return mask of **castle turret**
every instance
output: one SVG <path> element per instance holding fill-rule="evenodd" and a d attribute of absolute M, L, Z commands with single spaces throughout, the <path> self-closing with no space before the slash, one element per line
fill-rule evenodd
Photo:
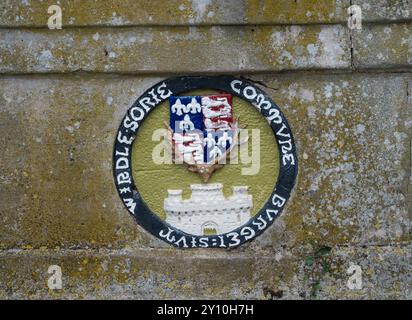
<path fill-rule="evenodd" d="M 179 202 L 182 201 L 182 190 L 175 189 L 171 189 L 169 190 L 168 191 L 168 197 L 169 201 L 175 202 Z"/>

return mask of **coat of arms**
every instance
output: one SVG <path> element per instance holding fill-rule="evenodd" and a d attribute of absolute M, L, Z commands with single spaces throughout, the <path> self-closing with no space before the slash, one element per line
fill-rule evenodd
<path fill-rule="evenodd" d="M 207 184 L 212 174 L 226 164 L 226 160 L 230 158 L 232 152 L 239 144 L 238 138 L 240 130 L 238 119 L 234 120 L 232 105 L 232 96 L 228 94 L 220 94 L 216 95 L 196 96 L 173 96 L 169 97 L 170 115 L 170 122 L 165 124 L 168 130 L 168 139 L 174 163 L 186 165 L 188 170 L 199 174 L 204 183 L 191 185 L 192 194 L 190 199 L 182 199 L 182 190 L 168 190 L 168 198 L 165 199 L 164 208 L 167 216 L 166 221 L 181 230 L 196 235 L 218 234 L 228 232 L 247 222 L 251 218 L 252 196 L 247 193 L 248 186 L 234 186 L 232 196 L 227 199 L 223 196 L 223 187 L 222 183 Z"/>

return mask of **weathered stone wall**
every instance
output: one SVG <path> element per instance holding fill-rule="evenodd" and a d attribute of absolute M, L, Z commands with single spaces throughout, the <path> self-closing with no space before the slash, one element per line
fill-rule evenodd
<path fill-rule="evenodd" d="M 47 8 L 57 2 L 50 0 L 0 0 L 0 258 L 0 298 L 7 298 L 307 298 L 412 298 L 412 254 L 411 233 L 412 199 L 411 155 L 412 141 L 412 4 L 411 0 L 295 0 L 204 0 L 200 1 L 72 0 L 60 1 L 63 12 L 63 30 L 49 30 Z M 112 174 L 112 153 L 116 130 L 123 115 L 142 92 L 165 77 L 183 74 L 231 74 L 245 77 L 261 86 L 281 107 L 294 132 L 300 161 L 297 184 L 284 212 L 269 230 L 255 240 L 234 250 L 177 250 L 154 238 L 137 225 L 124 207 L 115 190 Z M 52 263 L 63 267 L 63 289 L 54 291 L 47 288 L 48 268 Z M 347 7 L 357 3 L 363 10 L 362 31 L 347 28 Z M 358 264 L 362 269 L 363 289 L 353 291 L 347 287 L 349 264 Z M 148 169 L 143 173 L 155 188 L 156 175 L 171 174 L 167 170 L 156 172 Z"/>

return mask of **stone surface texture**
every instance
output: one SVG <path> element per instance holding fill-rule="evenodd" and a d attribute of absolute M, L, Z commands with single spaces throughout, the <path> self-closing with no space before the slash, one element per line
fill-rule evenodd
<path fill-rule="evenodd" d="M 363 0 L 281 1 L 269 0 L 100 1 L 62 0 L 63 30 L 49 30 L 47 8 L 56 1 L 0 0 L 0 228 L 0 299 L 102 298 L 107 299 L 217 299 L 412 299 L 412 254 L 411 231 L 412 205 L 412 4 L 410 0 Z M 142 229 L 127 212 L 116 192 L 112 175 L 112 154 L 116 131 L 125 112 L 146 89 L 166 77 L 186 74 L 230 74 L 244 77 L 267 92 L 281 108 L 293 130 L 298 150 L 299 170 L 296 186 L 282 215 L 262 236 L 234 250 L 178 250 L 155 238 Z M 140 165 L 135 177 L 145 188 L 150 206 L 163 206 L 164 195 L 157 191 L 158 181 L 172 184 L 174 177 L 184 176 L 184 172 L 171 166 L 157 168 L 150 163 L 152 129 L 143 127 L 135 142 L 141 152 L 132 159 Z M 276 178 L 273 159 L 277 157 L 268 125 L 258 120 L 254 109 L 241 106 L 238 110 L 251 128 L 262 128 L 261 169 L 266 178 L 249 180 L 251 191 L 265 194 L 269 182 Z M 347 8 L 352 4 L 360 5 L 363 13 L 362 30 L 350 30 L 347 26 Z M 63 273 L 63 289 L 51 291 L 47 285 L 49 265 L 60 265 Z M 362 269 L 362 289 L 349 289 L 347 269 L 354 264 Z M 235 179 L 238 169 L 223 169 L 220 178 Z M 153 111 L 151 123 L 163 121 L 164 111 Z"/>

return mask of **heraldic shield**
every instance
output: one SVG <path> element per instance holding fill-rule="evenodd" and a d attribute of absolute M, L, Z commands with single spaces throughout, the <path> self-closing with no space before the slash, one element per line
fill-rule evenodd
<path fill-rule="evenodd" d="M 173 154 L 175 162 L 187 164 L 189 170 L 198 172 L 206 183 L 211 174 L 217 169 L 221 167 L 221 165 L 229 155 L 230 151 L 236 144 L 238 131 L 237 123 L 234 122 L 232 110 L 232 96 L 229 94 L 221 94 L 219 95 L 195 96 L 172 96 L 169 98 L 170 108 L 170 119 L 169 128 L 171 132 L 170 141 L 173 148 Z"/>

